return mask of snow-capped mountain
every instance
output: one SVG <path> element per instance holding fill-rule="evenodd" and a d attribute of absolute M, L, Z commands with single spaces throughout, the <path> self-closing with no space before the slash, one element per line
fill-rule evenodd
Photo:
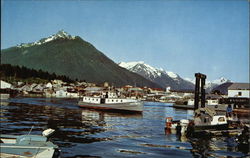
<path fill-rule="evenodd" d="M 221 78 L 211 81 L 207 81 L 205 87 L 206 87 L 206 91 L 209 92 L 214 88 L 225 83 L 233 82 L 231 80 L 224 78 L 226 77 L 221 77 Z"/>
<path fill-rule="evenodd" d="M 195 81 L 196 83 L 195 79 L 188 78 L 184 78 L 185 80 L 194 84 L 195 86 Z"/>
<path fill-rule="evenodd" d="M 123 62 L 119 63 L 119 67 L 120 66 L 129 70 L 133 72 L 138 73 L 143 76 L 149 79 L 153 80 L 158 77 L 160 77 L 165 74 L 172 78 L 172 79 L 176 79 L 178 76 L 178 75 L 172 72 L 163 70 L 164 69 L 158 69 L 153 67 L 149 65 L 144 63 L 143 61 L 138 61 L 140 62 L 126 62 L 128 63 Z"/>
<path fill-rule="evenodd" d="M 210 81 L 206 81 L 206 83 L 205 87 L 207 92 L 210 92 L 214 88 L 225 83 L 229 83 L 233 81 L 230 80 L 225 78 L 225 77 L 221 77 L 218 79 Z M 195 79 L 186 78 L 184 79 L 194 84 L 195 86 Z"/>
<path fill-rule="evenodd" d="M 46 38 L 44 38 L 38 41 L 31 43 L 23 43 L 17 46 L 17 47 L 21 48 L 22 47 L 28 47 L 36 45 L 40 45 L 54 40 L 59 39 L 75 39 L 76 37 L 77 36 L 72 36 L 66 32 L 62 30 L 58 31 L 57 33 Z"/>
<path fill-rule="evenodd" d="M 147 64 L 142 61 L 138 61 L 140 62 L 123 62 L 119 63 L 119 67 L 120 66 L 138 74 L 160 85 L 163 87 L 170 87 L 173 89 L 179 90 L 182 89 L 192 89 L 194 88 L 194 84 L 183 79 L 180 76 L 173 72 L 164 70 L 161 67 L 160 69 L 156 68 L 153 67 Z"/>

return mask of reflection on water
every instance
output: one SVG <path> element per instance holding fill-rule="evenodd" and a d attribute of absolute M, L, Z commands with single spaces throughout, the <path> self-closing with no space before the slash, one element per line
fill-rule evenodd
<path fill-rule="evenodd" d="M 164 126 L 165 128 L 165 117 L 169 116 L 175 119 L 185 119 L 192 118 L 193 114 L 193 110 L 184 110 L 171 108 L 170 104 L 156 103 L 145 103 L 143 114 L 127 114 L 92 110 L 79 108 L 77 105 L 77 100 L 71 99 L 22 98 L 11 99 L 7 102 L 1 102 L 1 133 L 14 134 L 27 134 L 34 124 L 31 134 L 40 134 L 43 129 L 52 128 L 56 129 L 53 139 L 53 142 L 59 146 L 62 152 L 62 157 L 139 157 L 218 157 L 225 157 L 229 156 L 236 157 L 241 157 L 247 155 L 238 146 L 234 138 L 193 139 L 191 140 L 184 137 L 180 137 L 173 134 L 165 135 Z"/>

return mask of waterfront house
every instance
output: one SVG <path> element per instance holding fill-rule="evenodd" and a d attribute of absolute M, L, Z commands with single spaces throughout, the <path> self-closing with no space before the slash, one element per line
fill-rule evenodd
<path fill-rule="evenodd" d="M 26 94 L 27 93 L 33 90 L 32 89 L 32 88 L 30 84 L 27 84 L 19 88 L 18 89 L 18 90 Z"/>
<path fill-rule="evenodd" d="M 11 84 L 6 82 L 2 80 L 0 82 L 0 89 L 9 89 L 13 86 Z"/>
<path fill-rule="evenodd" d="M 33 83 L 30 85 L 30 91 L 34 91 L 32 90 L 39 84 Z"/>
<path fill-rule="evenodd" d="M 245 98 L 249 98 L 250 92 L 250 84 L 248 83 L 233 83 L 232 85 L 228 87 L 228 97 L 232 97 Z"/>
<path fill-rule="evenodd" d="M 32 91 L 35 92 L 39 93 L 43 93 L 45 88 L 46 87 L 42 84 L 38 84 L 34 87 L 33 87 Z"/>
<path fill-rule="evenodd" d="M 149 88 L 149 90 L 151 94 L 160 95 L 164 95 L 165 93 L 162 89 L 158 88 Z"/>
<path fill-rule="evenodd" d="M 45 87 L 49 89 L 52 89 L 53 87 L 52 83 L 48 82 Z"/>
<path fill-rule="evenodd" d="M 9 94 L 10 91 L 9 91 L 12 86 L 11 84 L 1 80 L 0 83 L 0 100 L 4 99 L 8 99 L 10 95 Z"/>
<path fill-rule="evenodd" d="M 59 89 L 55 91 L 55 97 L 62 98 L 66 98 L 67 96 L 67 91 L 64 89 Z"/>
<path fill-rule="evenodd" d="M 67 95 L 66 93 L 67 97 L 68 98 L 79 98 L 79 94 L 77 90 L 78 89 L 76 89 L 73 87 L 69 88 L 67 88 Z"/>
<path fill-rule="evenodd" d="M 245 108 L 249 110 L 250 108 L 250 89 L 250 84 L 248 83 L 233 83 L 232 85 L 228 87 L 228 94 L 227 98 L 224 98 L 220 99 L 220 103 L 226 104 L 230 104 L 233 105 L 234 109 L 234 110 L 238 110 L 235 108 Z"/>
<path fill-rule="evenodd" d="M 54 84 L 61 85 L 65 83 L 61 80 L 53 80 L 52 83 Z"/>

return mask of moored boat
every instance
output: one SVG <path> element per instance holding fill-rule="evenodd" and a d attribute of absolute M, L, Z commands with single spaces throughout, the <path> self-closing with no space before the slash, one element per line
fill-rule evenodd
<path fill-rule="evenodd" d="M 194 119 L 190 121 L 191 120 L 188 120 L 172 121 L 172 119 L 168 117 L 166 120 L 166 127 L 167 133 L 171 132 L 172 129 L 176 130 L 176 134 L 185 134 L 188 136 L 200 136 L 205 134 L 205 135 L 209 134 L 209 135 L 215 132 L 218 133 L 229 133 L 233 130 L 229 128 L 229 123 L 230 121 L 230 126 L 233 122 L 231 115 L 222 115 L 216 112 L 216 111 L 220 111 L 218 109 L 218 105 L 219 105 L 217 100 L 207 100 L 207 104 L 206 102 L 205 91 L 204 87 L 205 83 L 206 75 L 200 73 L 196 73 L 195 75 L 196 79 L 195 92 L 195 99 L 193 100 L 189 100 L 187 104 L 190 106 L 193 106 L 194 112 Z M 238 125 L 236 121 L 234 124 L 233 131 L 234 132 Z M 224 104 L 222 108 L 224 110 L 226 106 Z"/>
<path fill-rule="evenodd" d="M 40 158 L 47 158 L 58 157 L 59 155 L 59 150 L 58 146 L 49 141 L 47 137 L 55 130 L 51 129 L 48 129 L 43 132 L 43 135 L 21 135 L 19 136 L 15 135 L 11 135 L 1 134 L 0 142 L 0 146 L 1 148 L 0 153 L 1 157 L 19 157 Z"/>
<path fill-rule="evenodd" d="M 216 99 L 207 99 L 205 105 L 208 108 L 212 110 L 219 111 L 226 111 L 227 105 L 225 104 L 220 104 L 218 100 Z M 178 102 L 173 105 L 174 108 L 185 109 L 194 109 L 194 99 L 188 99 L 187 101 L 182 103 L 183 104 L 178 103 Z"/>
<path fill-rule="evenodd" d="M 118 95 L 116 93 L 112 92 L 107 92 L 99 96 L 83 96 L 82 101 L 81 99 L 78 103 L 78 106 L 88 108 L 110 110 L 128 111 L 135 112 L 142 112 L 143 110 L 143 102 L 139 100 L 135 99 L 128 98 L 124 98 L 118 97 Z"/>
<path fill-rule="evenodd" d="M 190 120 L 184 119 L 176 121 L 174 121 L 171 119 L 173 118 L 167 117 L 166 122 L 166 130 L 168 130 L 172 133 L 186 134 L 188 135 L 190 131 L 192 134 L 197 133 L 201 133 L 207 130 L 225 130 L 229 128 L 228 120 L 225 115 L 219 115 L 214 112 L 216 111 L 213 111 L 207 108 L 202 108 L 204 109 L 199 109 L 195 111 L 196 115 L 194 119 L 195 120 Z"/>

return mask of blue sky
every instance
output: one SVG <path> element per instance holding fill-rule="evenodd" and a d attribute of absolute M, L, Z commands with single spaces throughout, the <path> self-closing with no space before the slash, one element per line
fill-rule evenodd
<path fill-rule="evenodd" d="M 88 41 L 110 58 L 116 62 L 143 61 L 152 66 L 165 69 L 176 73 L 183 77 L 194 78 L 194 73 L 199 72 L 206 74 L 209 80 L 213 80 L 223 76 L 236 82 L 249 82 L 249 5 L 247 0 L 203 0 L 199 1 L 193 0 L 110 0 L 103 1 L 99 0 L 61 0 L 38 0 L 34 1 L 30 0 L 2 0 L 1 43 L 2 49 L 22 43 L 33 42 L 53 34 L 62 29 L 72 35 L 77 35 Z"/>

